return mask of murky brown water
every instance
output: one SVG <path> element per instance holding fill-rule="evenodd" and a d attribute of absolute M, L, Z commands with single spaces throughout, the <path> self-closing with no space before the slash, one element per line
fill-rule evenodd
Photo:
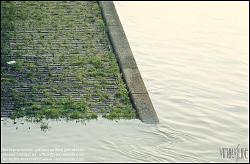
<path fill-rule="evenodd" d="M 35 158 L 40 155 L 39 160 L 58 161 L 55 157 L 57 153 L 62 154 L 72 152 L 76 149 L 79 154 L 65 154 L 59 160 L 72 161 L 107 162 L 113 161 L 144 162 L 235 162 L 235 159 L 221 159 L 219 147 L 237 147 L 238 143 L 242 148 L 249 147 L 248 134 L 248 103 L 249 89 L 248 85 L 249 49 L 248 2 L 120 2 L 114 2 L 136 60 L 161 123 L 155 126 L 144 124 L 137 120 L 122 120 L 117 122 L 100 119 L 84 123 L 80 123 L 60 121 L 49 121 L 50 128 L 46 132 L 40 131 L 40 124 L 31 123 L 19 121 L 15 124 L 9 120 L 3 120 L 1 125 L 2 138 L 2 145 L 5 155 L 5 161 L 9 161 L 7 156 L 13 148 L 21 148 L 26 149 L 26 155 L 31 151 L 36 152 Z M 42 148 L 50 149 L 52 154 L 44 154 L 50 150 L 38 150 Z M 250 159 L 238 159 L 244 163 Z M 25 159 L 25 154 L 21 157 Z"/>

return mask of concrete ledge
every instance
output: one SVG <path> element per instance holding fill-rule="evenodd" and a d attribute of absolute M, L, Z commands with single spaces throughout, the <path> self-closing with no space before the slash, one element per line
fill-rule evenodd
<path fill-rule="evenodd" d="M 138 115 L 142 122 L 148 123 L 150 124 L 154 124 L 159 122 L 159 120 L 153 106 L 147 91 L 140 73 L 128 42 L 117 13 L 114 5 L 112 1 L 99 1 L 99 5 L 101 9 L 102 13 L 107 29 L 107 30 L 112 47 L 115 53 L 121 70 L 125 81 L 129 91 L 131 100 L 133 105 L 137 111 Z"/>

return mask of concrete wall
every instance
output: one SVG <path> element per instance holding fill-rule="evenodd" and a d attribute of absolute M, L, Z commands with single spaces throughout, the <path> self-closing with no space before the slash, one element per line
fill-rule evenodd
<path fill-rule="evenodd" d="M 118 16 L 116 10 L 112 1 L 100 1 L 99 3 L 106 26 L 110 41 L 117 58 L 120 67 L 125 81 L 129 90 L 130 95 L 133 105 L 137 111 L 140 119 L 142 120 L 142 122 L 153 124 L 159 122 L 158 118 L 153 106 L 142 78 L 139 71 L 135 60 L 133 56 L 132 52 L 125 34 Z"/>

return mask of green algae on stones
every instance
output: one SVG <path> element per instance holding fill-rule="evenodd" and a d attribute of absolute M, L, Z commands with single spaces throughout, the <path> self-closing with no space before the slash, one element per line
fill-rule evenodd
<path fill-rule="evenodd" d="M 135 118 L 135 114 L 132 110 L 131 112 L 131 107 L 127 106 L 123 107 L 116 107 L 112 108 L 112 110 L 110 112 L 103 116 L 105 118 L 113 120 L 116 119 L 131 119 Z"/>
<path fill-rule="evenodd" d="M 29 107 L 23 108 L 16 110 L 11 114 L 11 118 L 14 119 L 20 118 L 22 117 L 39 119 L 42 120 L 43 118 L 48 119 L 70 118 L 71 119 L 95 119 L 97 118 L 97 114 L 89 110 L 85 102 L 84 101 L 78 102 L 72 100 L 72 99 L 69 98 L 64 100 L 58 101 L 54 100 L 46 101 L 45 102 L 40 104 L 34 103 Z"/>
<path fill-rule="evenodd" d="M 135 111 L 132 106 L 129 98 L 128 91 L 122 77 L 115 55 L 112 51 L 98 4 L 90 1 L 57 2 L 53 1 L 48 2 L 44 1 L 19 1 L 5 2 L 1 1 L 1 97 L 3 94 L 1 115 L 10 116 L 14 119 L 24 117 L 38 120 L 47 119 L 58 119 L 62 118 L 71 119 L 95 119 L 102 116 L 108 119 L 132 119 L 136 117 Z M 11 61 L 15 61 L 15 64 L 6 64 Z"/>

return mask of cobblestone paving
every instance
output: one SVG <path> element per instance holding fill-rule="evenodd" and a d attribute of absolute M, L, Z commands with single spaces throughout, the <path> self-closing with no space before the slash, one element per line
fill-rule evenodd
<path fill-rule="evenodd" d="M 128 96 L 128 92 L 122 79 L 118 65 L 115 56 L 112 51 L 105 31 L 105 27 L 97 2 L 87 1 L 72 1 L 70 2 L 50 1 L 41 2 L 29 1 L 1 2 L 1 116 L 10 116 L 13 111 L 21 111 L 15 116 L 20 117 L 25 115 L 36 116 L 51 118 L 65 117 L 76 118 L 86 118 L 87 114 L 91 118 L 95 118 L 97 113 L 107 118 L 135 118 L 135 111 L 132 106 Z"/>

